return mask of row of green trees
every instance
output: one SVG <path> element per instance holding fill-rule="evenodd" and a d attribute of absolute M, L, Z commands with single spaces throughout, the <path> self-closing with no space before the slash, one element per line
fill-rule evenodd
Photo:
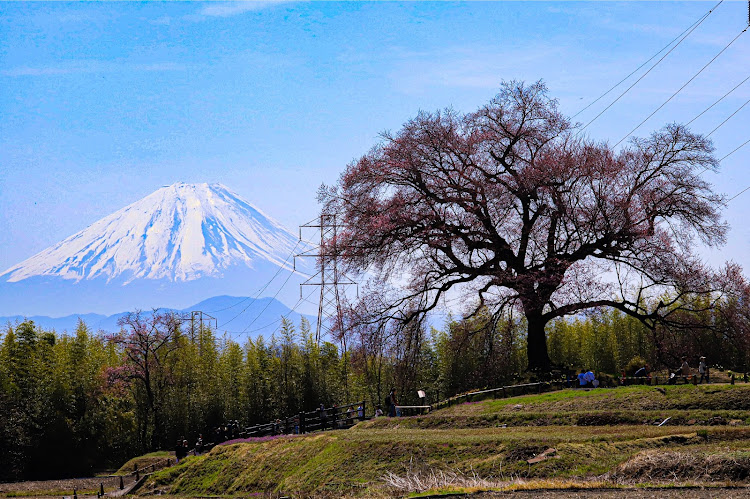
<path fill-rule="evenodd" d="M 6 326 L 0 334 L 0 479 L 87 474 L 103 466 L 115 466 L 143 451 L 172 447 L 178 437 L 194 438 L 211 428 L 234 419 L 247 426 L 329 405 L 365 400 L 370 414 L 394 386 L 401 404 L 418 404 L 417 389 L 426 391 L 429 403 L 461 392 L 527 380 L 525 323 L 511 315 L 493 315 L 484 310 L 469 319 L 449 319 L 442 330 L 410 327 L 374 331 L 354 330 L 342 341 L 316 343 L 306 320 L 296 325 L 284 318 L 276 335 L 239 342 L 205 327 L 190 328 L 166 314 L 130 314 L 121 321 L 121 331 L 113 336 L 92 332 L 82 321 L 71 335 L 41 330 L 30 321 Z M 641 323 L 617 311 L 600 311 L 573 319 L 554 321 L 547 329 L 549 355 L 561 373 L 584 367 L 613 374 L 632 367 L 633 358 L 655 365 L 677 366 L 679 355 L 707 355 L 710 363 L 744 369 L 748 347 L 746 326 L 727 320 L 727 304 L 698 317 L 695 328 L 677 331 L 646 329 Z"/>

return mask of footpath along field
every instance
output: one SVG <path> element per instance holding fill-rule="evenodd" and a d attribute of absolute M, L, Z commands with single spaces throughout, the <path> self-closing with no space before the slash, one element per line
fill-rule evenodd
<path fill-rule="evenodd" d="M 676 486 L 711 487 L 698 494 L 696 490 L 682 491 L 696 497 L 747 497 L 745 488 L 750 482 L 750 387 L 725 385 L 691 386 L 633 387 L 584 391 L 573 390 L 456 405 L 425 416 L 405 418 L 382 418 L 362 423 L 349 430 L 219 446 L 206 455 L 187 459 L 179 465 L 153 474 L 137 493 L 188 496 L 386 497 L 483 490 L 482 498 L 531 489 L 584 489 L 579 497 L 593 497 L 585 489 L 617 488 L 636 489 L 628 491 L 612 490 L 612 497 L 654 497 L 651 487 L 670 489 Z M 655 425 L 669 418 L 663 426 Z"/>

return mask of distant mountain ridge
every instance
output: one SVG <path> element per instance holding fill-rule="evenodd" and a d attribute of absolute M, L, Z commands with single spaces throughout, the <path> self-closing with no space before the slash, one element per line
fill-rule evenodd
<path fill-rule="evenodd" d="M 218 296 L 253 296 L 260 289 L 290 307 L 299 301 L 299 284 L 315 272 L 310 259 L 297 259 L 295 270 L 294 255 L 310 248 L 271 217 L 221 184 L 192 184 L 178 183 L 165 187 L 103 218 L 77 233 L 0 273 L 0 316 L 62 316 L 93 313 L 107 315 L 135 309 L 149 310 L 156 305 L 181 310 L 185 305 Z"/>
<path fill-rule="evenodd" d="M 188 313 L 194 311 L 201 311 L 216 318 L 216 323 L 211 321 L 212 328 L 218 324 L 217 334 L 227 333 L 231 337 L 246 337 L 255 338 L 261 335 L 267 337 L 276 332 L 284 315 L 298 328 L 301 318 L 305 317 L 311 324 L 315 324 L 315 318 L 291 310 L 279 301 L 272 298 L 254 299 L 250 297 L 234 296 L 216 296 L 181 310 L 171 309 L 160 309 L 161 312 L 170 311 L 180 313 Z M 102 314 L 72 314 L 64 317 L 32 316 L 12 316 L 0 317 L 0 326 L 7 324 L 31 320 L 40 327 L 46 330 L 54 330 L 60 333 L 70 333 L 75 330 L 81 318 L 91 331 L 117 332 L 119 328 L 116 322 L 128 312 L 124 312 L 107 316 Z M 152 310 L 143 310 L 148 314 Z"/>

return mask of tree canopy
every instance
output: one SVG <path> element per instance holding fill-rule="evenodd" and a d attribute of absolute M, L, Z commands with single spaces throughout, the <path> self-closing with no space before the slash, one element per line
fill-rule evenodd
<path fill-rule="evenodd" d="M 388 133 L 366 154 L 347 166 L 337 185 L 320 190 L 325 212 L 335 214 L 342 227 L 327 243 L 327 254 L 336 254 L 350 272 L 371 273 L 379 283 L 407 280 L 400 289 L 390 288 L 376 299 L 367 298 L 367 313 L 358 308 L 359 318 L 367 322 L 393 318 L 406 322 L 420 319 L 449 295 L 467 296 L 497 312 L 512 304 L 522 310 L 528 326 L 528 360 L 530 369 L 549 368 L 544 326 L 555 318 L 602 306 L 613 307 L 654 327 L 692 306 L 688 296 L 709 295 L 721 285 L 693 252 L 697 241 L 709 246 L 722 245 L 727 228 L 720 216 L 723 199 L 700 174 L 718 167 L 710 140 L 677 124 L 668 125 L 646 138 L 634 138 L 620 151 L 579 134 L 576 125 L 563 115 L 541 81 L 530 85 L 511 81 L 486 105 L 469 115 L 450 110 L 432 113 L 421 112 L 395 133 Z"/>

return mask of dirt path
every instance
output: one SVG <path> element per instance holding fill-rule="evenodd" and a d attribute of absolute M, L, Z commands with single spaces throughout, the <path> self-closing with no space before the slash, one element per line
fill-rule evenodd
<path fill-rule="evenodd" d="M 609 499 L 649 499 L 653 498 L 682 499 L 686 498 L 695 499 L 741 499 L 750 498 L 750 489 L 734 488 L 672 488 L 674 489 L 606 490 L 556 490 L 542 491 L 536 490 L 528 491 L 482 493 L 470 496 L 466 498 L 497 499 L 503 498 L 524 499 L 559 499 L 563 498 L 582 499 L 592 499 L 596 498 Z"/>
<path fill-rule="evenodd" d="M 9 492 L 16 497 L 50 497 L 73 496 L 74 488 L 77 492 L 80 499 L 87 495 L 95 496 L 100 487 L 103 483 L 105 492 L 119 490 L 120 477 L 93 477 L 91 478 L 82 478 L 36 481 L 17 482 L 7 483 L 0 483 L 0 496 L 7 496 Z M 126 487 L 133 481 L 133 477 L 124 477 Z"/>

